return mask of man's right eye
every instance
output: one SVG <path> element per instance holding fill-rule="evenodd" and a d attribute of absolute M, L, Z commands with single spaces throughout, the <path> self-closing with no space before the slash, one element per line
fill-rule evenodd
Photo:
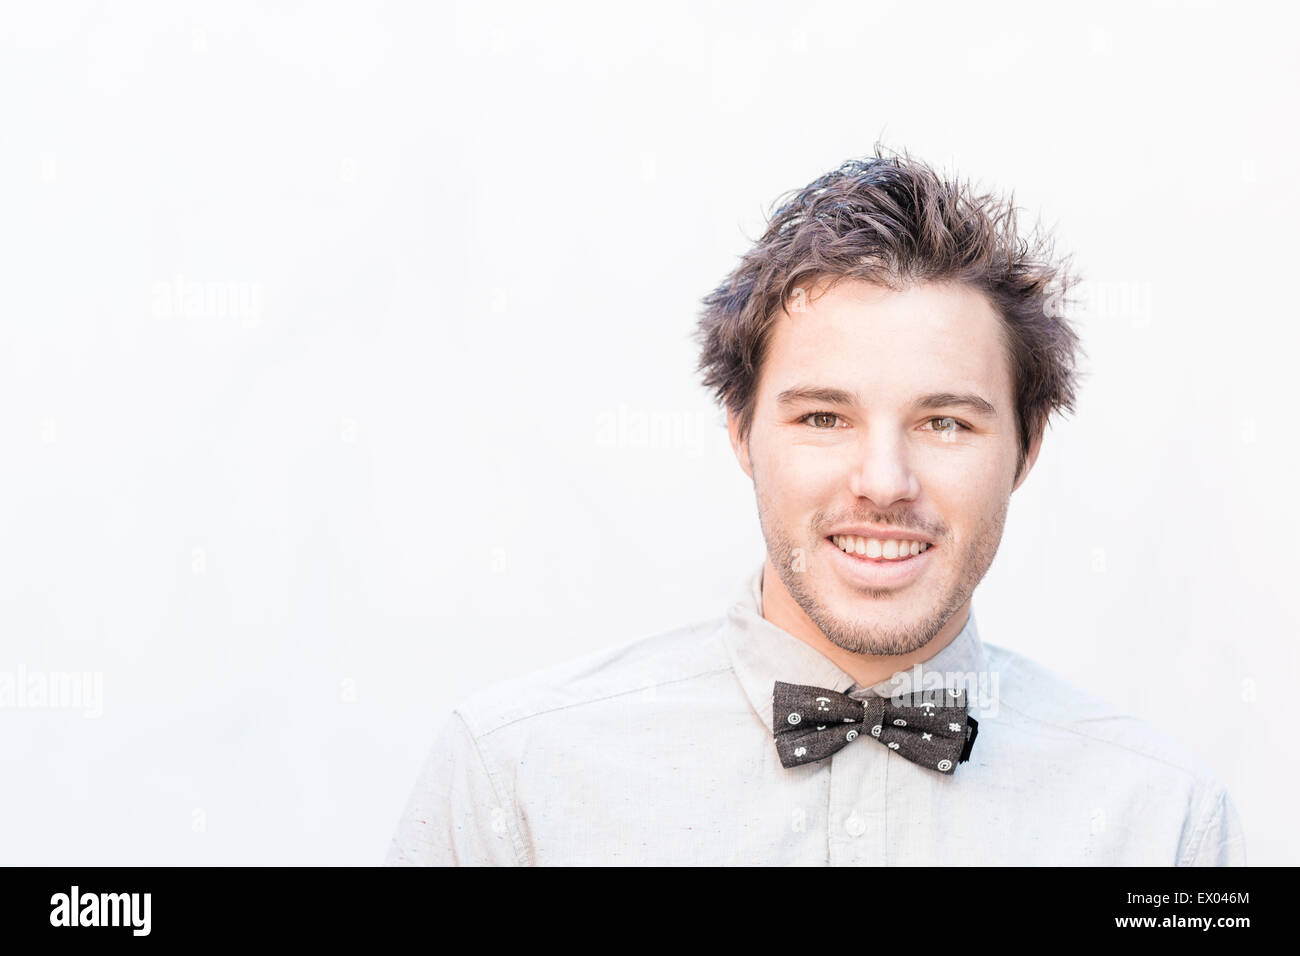
<path fill-rule="evenodd" d="M 839 419 L 838 415 L 834 413 L 822 411 L 807 414 L 800 421 L 807 422 L 813 418 L 813 427 L 821 429 L 832 429 L 837 426 L 833 424 L 818 424 L 818 421 L 824 422 L 827 419 Z"/>

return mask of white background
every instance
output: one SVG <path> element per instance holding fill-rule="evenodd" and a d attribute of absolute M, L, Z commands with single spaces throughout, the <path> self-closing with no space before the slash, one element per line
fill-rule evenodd
<path fill-rule="evenodd" d="M 0 673 L 100 675 L 102 715 L 12 701 L 0 711 L 0 862 L 40 864 L 379 864 L 436 727 L 456 700 L 495 680 L 714 615 L 764 553 L 752 493 L 694 370 L 698 301 L 735 265 L 776 197 L 882 142 L 1004 193 L 1054 231 L 1094 290 L 1079 316 L 1088 372 L 1077 417 L 1055 420 L 1033 475 L 1014 496 L 1000 553 L 973 602 L 985 641 L 1029 655 L 1194 748 L 1227 785 L 1245 823 L 1251 864 L 1298 863 L 1294 820 L 1297 542 L 1295 401 L 1298 52 L 1295 16 L 1280 4 L 940 5 L 851 3 L 606 5 L 36 4 L 7 8 L 0 29 L 0 428 L 7 452 L 0 482 Z M 642 444 L 635 427 L 654 420 L 673 429 Z"/>

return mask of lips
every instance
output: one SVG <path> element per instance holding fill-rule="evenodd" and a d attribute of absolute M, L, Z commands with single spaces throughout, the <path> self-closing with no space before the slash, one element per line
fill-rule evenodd
<path fill-rule="evenodd" d="M 863 555 L 846 553 L 829 538 L 824 538 L 825 546 L 832 550 L 831 560 L 839 575 L 852 586 L 882 588 L 901 588 L 915 581 L 934 560 L 932 556 L 937 549 L 934 545 L 919 553 L 902 559 L 870 558 Z"/>

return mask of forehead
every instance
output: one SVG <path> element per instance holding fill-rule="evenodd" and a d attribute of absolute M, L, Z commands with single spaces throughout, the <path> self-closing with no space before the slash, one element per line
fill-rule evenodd
<path fill-rule="evenodd" d="M 759 392 L 770 396 L 794 383 L 854 388 L 864 395 L 882 396 L 964 388 L 982 390 L 998 403 L 1010 395 L 1010 373 L 1003 345 L 1001 319 L 985 296 L 973 288 L 957 284 L 921 284 L 899 291 L 858 280 L 844 279 L 828 290 L 825 282 L 792 301 L 771 328 Z"/>

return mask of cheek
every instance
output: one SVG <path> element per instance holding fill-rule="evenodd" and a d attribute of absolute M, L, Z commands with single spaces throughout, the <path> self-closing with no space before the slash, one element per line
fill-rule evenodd
<path fill-rule="evenodd" d="M 841 495 L 849 477 L 831 465 L 827 455 L 802 455 L 788 450 L 786 454 L 774 456 L 766 473 L 769 495 L 792 509 L 815 510 L 824 507 L 827 501 Z"/>
<path fill-rule="evenodd" d="M 959 545 L 964 545 L 983 535 L 1003 501 L 999 494 L 999 476 L 993 474 L 983 475 L 968 472 L 940 482 L 935 480 L 927 488 L 930 505 L 943 524 L 949 537 Z"/>
<path fill-rule="evenodd" d="M 954 522 L 960 521 L 963 517 L 979 513 L 983 508 L 992 482 L 981 476 L 966 473 L 941 481 L 932 481 L 928 487 L 931 499 L 947 514 L 951 514 Z"/>

